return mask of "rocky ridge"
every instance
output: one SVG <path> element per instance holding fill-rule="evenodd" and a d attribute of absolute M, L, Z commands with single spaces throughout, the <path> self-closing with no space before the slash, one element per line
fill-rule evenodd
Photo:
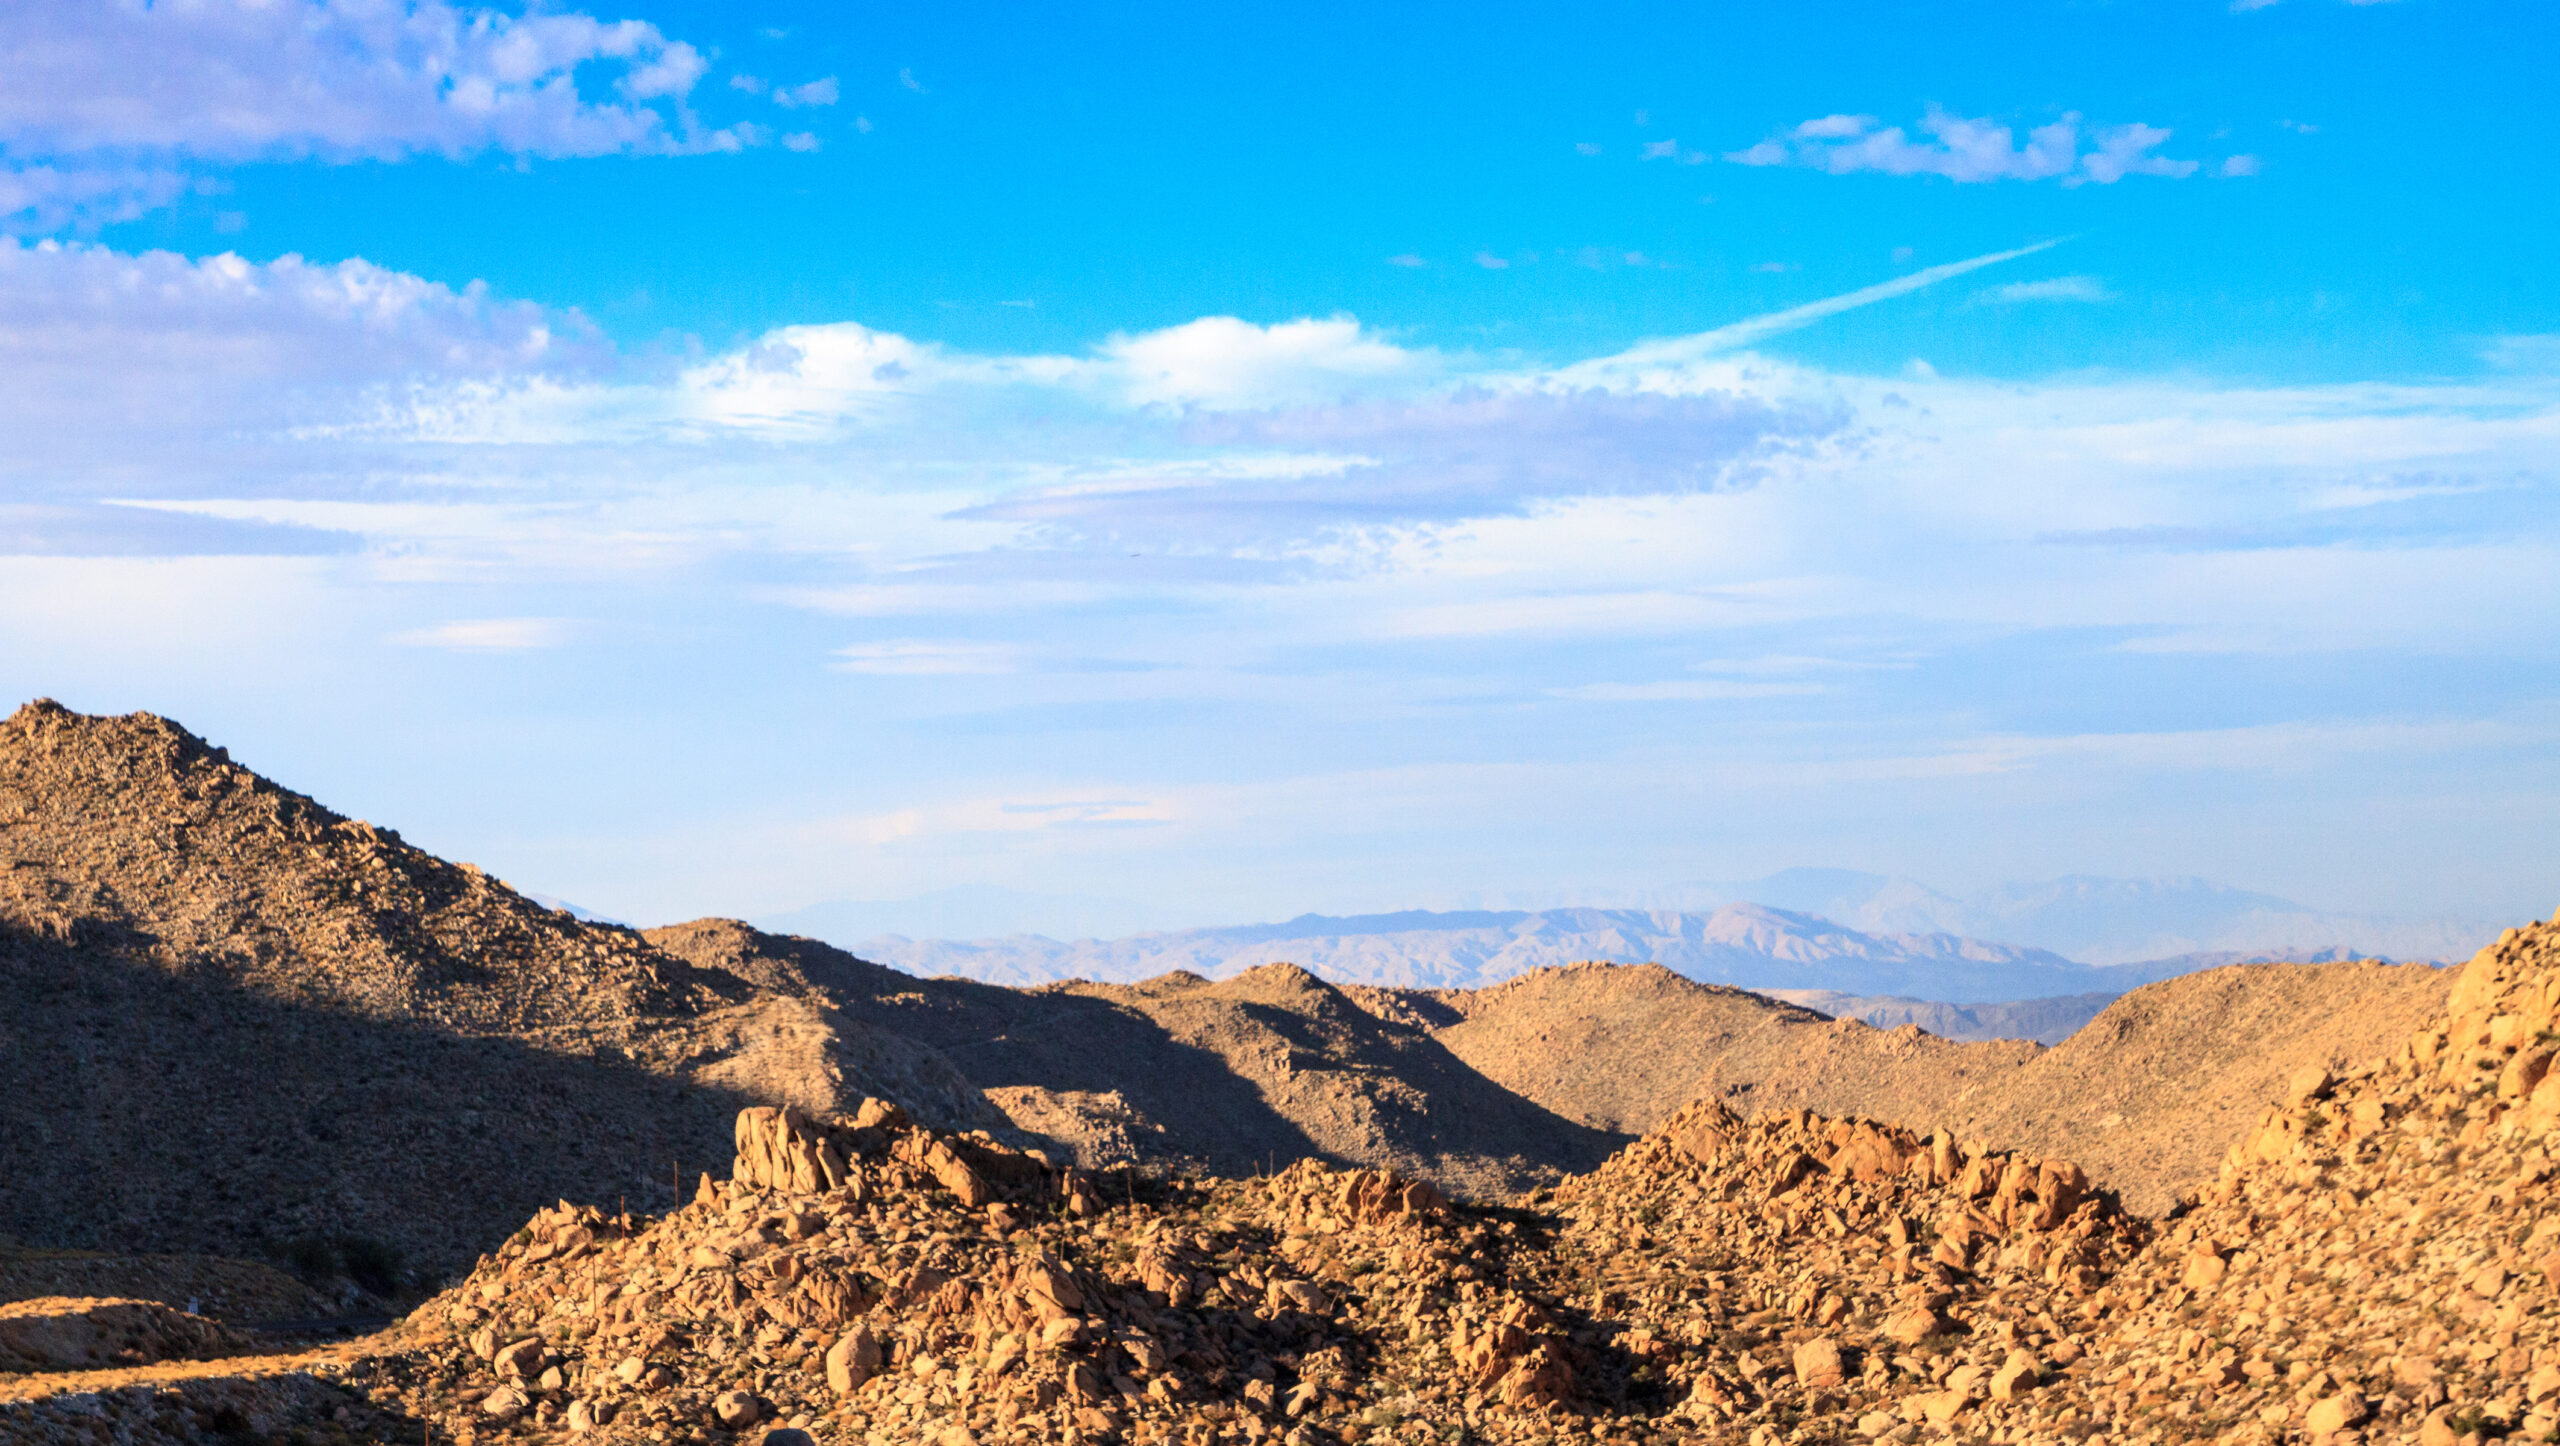
<path fill-rule="evenodd" d="M 692 1204 L 655 1220 L 564 1203 L 542 1211 L 464 1280 L 360 1351 L 289 1378 L 332 1393 L 293 1415 L 284 1386 L 260 1400 L 306 1442 L 380 1440 L 419 1427 L 460 1442 L 937 1442 L 1716 1442 L 1839 1441 L 2419 1443 L 2544 1439 L 2560 1428 L 2560 923 L 2513 931 L 2467 967 L 2449 1001 L 2378 1060 L 2300 1069 L 2198 1198 L 2162 1223 L 2123 1211 L 2074 1164 L 1870 1121 L 1785 1110 L 1747 1120 L 1714 1098 L 1694 1102 L 1592 1171 L 1502 1205 L 1452 1202 L 1424 1183 L 1304 1162 L 1262 1179 L 1096 1174 L 992 1137 L 922 1128 L 879 1101 L 843 1117 L 757 1107 L 737 1118 L 729 1180 L 699 1179 Z M 32 1442 L 200 1442 L 204 1417 L 130 1389 L 94 1418 L 42 1403 L 0 1404 L 0 1433 Z"/>

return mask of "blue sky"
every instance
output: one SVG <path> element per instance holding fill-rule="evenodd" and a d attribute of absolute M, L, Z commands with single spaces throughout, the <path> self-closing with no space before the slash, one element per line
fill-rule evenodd
<path fill-rule="evenodd" d="M 2332 907 L 2522 917 L 2554 903 L 2560 313 L 2555 162 L 2539 134 L 2560 17 L 2546 4 L 1405 8 L 509 7 L 38 1 L 0 22 L 0 679 L 84 708 L 169 712 L 283 779 L 530 887 L 643 921 L 978 886 L 1138 900 L 1163 924 L 1470 902 L 1606 901 L 1811 862 L 1914 874 L 1948 888 L 2063 873 L 2202 874 Z"/>

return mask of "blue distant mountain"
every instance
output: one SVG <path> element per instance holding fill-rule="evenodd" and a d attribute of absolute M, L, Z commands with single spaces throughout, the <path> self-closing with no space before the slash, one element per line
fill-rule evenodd
<path fill-rule="evenodd" d="M 1664 892 L 1663 907 L 1423 910 L 1344 916 L 1305 914 L 1285 921 L 1064 940 L 1018 928 L 978 938 L 918 937 L 879 925 L 893 919 L 1047 915 L 1096 912 L 1097 901 L 1051 900 L 999 890 L 957 891 L 906 905 L 827 905 L 760 920 L 766 927 L 810 934 L 906 971 L 1026 985 L 1077 977 L 1125 983 L 1180 969 L 1215 978 L 1270 962 L 1294 962 L 1336 982 L 1404 987 L 1479 987 L 1539 966 L 1593 960 L 1660 964 L 1693 979 L 1750 988 L 1971 1003 L 2119 993 L 2146 982 L 2241 959 L 2371 957 L 2459 961 L 2495 935 L 2497 926 L 2456 919 L 2412 920 L 2327 914 L 2275 897 L 2195 879 L 2125 880 L 2080 875 L 1951 897 L 1911 880 L 1849 870 L 1801 868 L 1738 884 L 1693 884 Z"/>

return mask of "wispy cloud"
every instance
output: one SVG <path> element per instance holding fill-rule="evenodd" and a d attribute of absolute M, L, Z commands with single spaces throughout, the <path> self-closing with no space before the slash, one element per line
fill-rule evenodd
<path fill-rule="evenodd" d="M 567 619 L 526 617 L 456 621 L 395 634 L 393 641 L 403 645 L 461 652 L 513 652 L 560 647 L 573 639 L 577 625 Z"/>
<path fill-rule="evenodd" d="M 1014 649 L 1001 645 L 925 640 L 904 640 L 853 645 L 837 650 L 835 667 L 841 671 L 882 675 L 919 676 L 995 675 L 1013 672 L 1016 665 Z"/>
<path fill-rule="evenodd" d="M 1807 683 L 1759 683 L 1724 680 L 1688 679 L 1635 683 L 1596 683 L 1549 690 L 1552 696 L 1593 702 L 1682 702 L 1727 701 L 1807 696 L 1825 691 L 1823 685 Z"/>
<path fill-rule="evenodd" d="M 2088 182 L 2108 185 L 2129 175 L 2184 177 L 2195 173 L 2200 163 L 2163 157 L 2153 153 L 2171 138 L 2171 131 L 2138 123 L 2097 128 L 2084 149 L 2081 116 L 2075 112 L 2030 131 L 2024 144 L 2017 144 L 2013 128 L 1988 118 L 1965 118 L 1932 106 L 1918 125 L 1927 139 L 1915 139 L 1900 126 L 1883 126 L 1876 116 L 1837 114 L 1806 120 L 1782 135 L 1725 155 L 1729 162 L 1753 166 L 1802 166 L 1838 174 L 1872 171 L 1898 175 L 1937 175 L 1961 183 L 2058 179 L 2068 186 Z"/>
<path fill-rule="evenodd" d="M 2114 299 L 2115 295 L 2096 277 L 2085 275 L 2071 275 L 2028 282 L 2011 283 L 1978 291 L 1974 295 L 1974 301 L 2002 305 L 2044 302 L 2101 302 Z"/>
<path fill-rule="evenodd" d="M 1765 339 L 1807 326 L 1833 315 L 1899 297 L 1984 268 L 2037 253 L 2062 243 L 2051 240 L 1924 269 L 1878 284 L 1683 337 L 1642 343 L 1619 354 L 1562 368 L 1558 375 L 1584 384 L 1609 376 L 1675 365 L 1752 346 Z"/>
<path fill-rule="evenodd" d="M 794 87 L 776 87 L 772 94 L 773 101 L 786 108 L 802 108 L 832 106 L 839 100 L 839 84 L 836 77 L 829 76 Z"/>

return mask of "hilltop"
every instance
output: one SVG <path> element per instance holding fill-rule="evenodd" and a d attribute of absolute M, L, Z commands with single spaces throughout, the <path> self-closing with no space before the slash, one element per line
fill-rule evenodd
<path fill-rule="evenodd" d="M 628 930 L 590 925 L 532 902 L 473 866 L 448 862 L 261 778 L 173 723 L 147 714 L 94 719 L 39 701 L 0 721 L 0 1141 L 0 1228 L 39 1245 L 325 1258 L 378 1293 L 454 1268 L 540 1203 L 564 1196 L 670 1205 L 671 1171 L 721 1158 L 737 1108 L 766 1101 L 824 1107 L 893 1089 L 945 1126 L 1003 1125 L 1003 1117 L 952 1072 L 829 1014 L 822 999 L 679 958 Z"/>

